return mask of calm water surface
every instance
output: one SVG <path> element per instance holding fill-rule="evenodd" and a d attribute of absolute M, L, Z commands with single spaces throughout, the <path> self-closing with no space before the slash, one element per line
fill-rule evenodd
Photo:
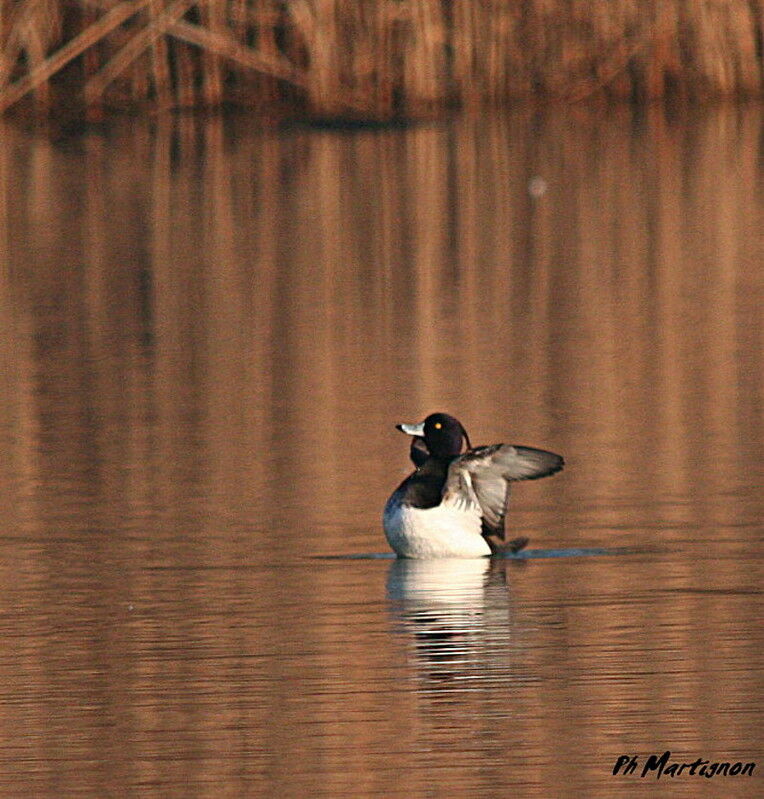
<path fill-rule="evenodd" d="M 391 130 L 264 129 L 251 120 L 164 119 L 120 124 L 74 137 L 7 126 L 0 131 L 0 579 L 0 796 L 424 796 L 762 796 L 762 265 L 764 261 L 764 119 L 761 108 L 721 108 L 693 116 L 607 112 L 530 112 Z M 336 557 L 387 552 L 379 518 L 387 496 L 408 470 L 406 441 L 392 426 L 440 408 L 461 416 L 476 444 L 507 440 L 564 452 L 568 469 L 552 479 L 518 486 L 510 519 L 511 533 L 532 538 L 530 558 L 504 561 L 422 562 Z M 668 750 L 679 760 L 757 761 L 754 778 L 612 777 L 616 757 Z"/>

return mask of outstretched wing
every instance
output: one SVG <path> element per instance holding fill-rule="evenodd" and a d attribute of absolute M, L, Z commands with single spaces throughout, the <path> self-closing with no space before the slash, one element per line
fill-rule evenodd
<path fill-rule="evenodd" d="M 495 536 L 504 539 L 504 519 L 508 505 L 510 482 L 529 479 L 536 479 L 553 474 L 562 469 L 564 464 L 563 458 L 557 454 L 543 450 L 520 446 L 499 444 L 474 448 L 458 458 L 451 463 L 444 491 L 459 496 L 478 505 L 481 511 L 484 537 Z"/>
<path fill-rule="evenodd" d="M 516 445 L 498 444 L 473 449 L 461 456 L 460 460 L 474 476 L 480 478 L 484 476 L 499 476 L 508 481 L 515 481 L 540 478 L 559 472 L 564 467 L 564 460 L 560 455 L 544 450 Z"/>

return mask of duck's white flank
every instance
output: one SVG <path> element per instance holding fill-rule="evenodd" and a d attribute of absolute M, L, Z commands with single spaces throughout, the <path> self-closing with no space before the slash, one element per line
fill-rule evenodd
<path fill-rule="evenodd" d="M 391 547 L 399 557 L 416 558 L 473 558 L 491 555 L 490 547 L 481 534 L 481 516 L 479 508 L 473 504 L 445 498 L 437 507 L 424 509 L 401 505 L 401 494 L 396 491 L 387 502 L 383 518 L 384 532 Z"/>

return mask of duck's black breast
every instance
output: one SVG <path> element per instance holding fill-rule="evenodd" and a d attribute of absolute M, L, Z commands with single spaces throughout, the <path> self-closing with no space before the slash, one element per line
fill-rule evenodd
<path fill-rule="evenodd" d="M 444 460 L 431 457 L 422 464 L 419 469 L 410 475 L 400 486 L 397 493 L 400 492 L 402 504 L 419 509 L 426 509 L 438 506 L 441 502 L 443 488 L 447 477 L 449 462 Z"/>

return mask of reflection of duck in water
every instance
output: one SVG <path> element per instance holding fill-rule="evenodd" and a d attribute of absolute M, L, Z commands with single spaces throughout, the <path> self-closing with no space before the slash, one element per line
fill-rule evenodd
<path fill-rule="evenodd" d="M 388 542 L 398 556 L 410 558 L 475 558 L 520 549 L 528 542 L 524 538 L 505 542 L 504 519 L 508 504 L 510 482 L 547 476 L 563 469 L 563 457 L 551 452 L 522 446 L 500 444 L 472 448 L 466 431 L 458 420 L 446 414 L 436 412 L 417 425 L 398 425 L 398 429 L 414 437 L 410 453 L 417 468 L 396 490 L 387 502 L 384 513 L 384 529 Z M 468 450 L 461 454 L 465 441 Z"/>
<path fill-rule="evenodd" d="M 399 559 L 392 563 L 388 574 L 387 591 L 394 613 L 413 642 L 413 662 L 421 678 L 426 681 L 427 691 L 449 692 L 470 690 L 496 679 L 505 685 L 510 672 L 515 671 L 513 653 L 518 644 L 515 624 L 511 618 L 505 571 L 510 562 L 480 559 Z"/>

